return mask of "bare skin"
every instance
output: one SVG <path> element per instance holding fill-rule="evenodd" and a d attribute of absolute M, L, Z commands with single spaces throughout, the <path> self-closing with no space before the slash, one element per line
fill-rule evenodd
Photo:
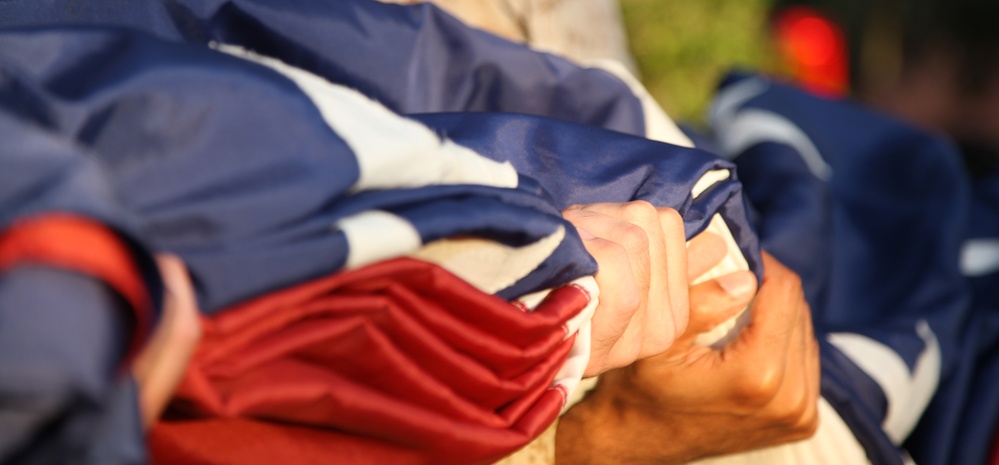
<path fill-rule="evenodd" d="M 201 337 L 199 314 L 192 285 L 184 264 L 178 257 L 171 255 L 160 255 L 156 257 L 165 288 L 163 310 L 160 322 L 149 341 L 133 363 L 133 372 L 139 388 L 139 404 L 144 426 L 148 428 L 157 420 L 165 408 L 181 379 Z"/>
<path fill-rule="evenodd" d="M 804 300 L 799 278 L 771 256 L 764 254 L 765 276 L 754 301 L 752 286 L 745 286 L 746 275 L 722 277 L 690 288 L 690 323 L 687 332 L 665 353 L 604 374 L 596 391 L 562 417 L 557 431 L 556 458 L 559 464 L 616 463 L 621 464 L 679 464 L 706 457 L 745 451 L 807 438 L 812 435 L 818 426 L 819 365 L 817 344 L 813 334 L 809 309 Z M 736 340 L 720 351 L 693 345 L 693 338 L 735 314 L 752 300 L 752 320 Z"/>
<path fill-rule="evenodd" d="M 578 228 L 586 249 L 598 262 L 600 269 L 595 277 L 601 292 L 599 304 L 593 319 L 593 346 L 586 376 L 593 376 L 614 368 L 626 366 L 637 360 L 659 354 L 668 349 L 687 326 L 688 314 L 686 246 L 682 219 L 674 209 L 656 208 L 644 200 L 625 203 L 605 203 L 571 206 L 562 215 Z"/>

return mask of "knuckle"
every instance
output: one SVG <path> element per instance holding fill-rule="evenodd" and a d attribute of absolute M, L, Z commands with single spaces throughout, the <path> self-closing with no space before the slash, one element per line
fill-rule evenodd
<path fill-rule="evenodd" d="M 585 244 L 587 250 L 597 261 L 601 271 L 607 270 L 612 273 L 618 273 L 622 270 L 630 269 L 630 259 L 627 251 L 622 245 L 610 240 L 596 238 Z"/>
<path fill-rule="evenodd" d="M 796 273 L 785 267 L 781 267 L 779 270 L 779 275 L 782 282 L 786 289 L 792 290 L 796 292 L 801 289 L 802 282 L 800 276 Z"/>
<path fill-rule="evenodd" d="M 773 418 L 774 423 L 779 425 L 797 440 L 805 439 L 814 435 L 818 428 L 819 422 L 817 398 L 804 392 L 799 397 L 798 402 L 788 403 L 786 408 L 779 415 Z"/>
<path fill-rule="evenodd" d="M 803 396 L 795 401 L 779 402 L 777 407 L 771 416 L 772 421 L 777 424 L 786 428 L 797 429 L 807 411 L 807 405 Z"/>
<path fill-rule="evenodd" d="M 819 423 L 818 408 L 813 406 L 802 418 L 801 422 L 799 423 L 798 430 L 803 437 L 800 439 L 805 439 L 814 436 L 818 429 Z"/>
<path fill-rule="evenodd" d="M 648 222 L 656 220 L 657 216 L 657 210 L 650 202 L 643 200 L 634 200 L 626 203 L 622 205 L 622 212 L 625 218 L 631 221 L 635 221 Z"/>
<path fill-rule="evenodd" d="M 579 220 L 582 215 L 581 211 L 572 207 L 570 207 L 562 211 L 562 217 L 566 220 L 575 225 L 577 225 Z"/>
<path fill-rule="evenodd" d="M 801 276 L 798 276 L 798 273 L 788 270 L 787 277 L 787 285 L 795 289 L 801 289 Z"/>
<path fill-rule="evenodd" d="M 571 223 L 576 226 L 580 226 L 585 223 L 594 219 L 595 215 L 591 212 L 581 208 L 581 207 L 572 206 L 562 211 L 562 217 Z"/>
<path fill-rule="evenodd" d="M 818 416 L 807 419 L 807 420 L 803 418 L 791 427 L 785 429 L 785 438 L 787 442 L 799 441 L 807 439 L 815 435 L 819 427 Z"/>
<path fill-rule="evenodd" d="M 650 240 L 644 228 L 634 224 L 630 224 L 621 228 L 621 235 L 620 240 L 622 244 L 627 250 L 643 254 L 649 249 Z"/>
<path fill-rule="evenodd" d="M 661 208 L 657 210 L 660 222 L 670 227 L 683 227 L 683 219 L 677 210 L 670 208 Z"/>
<path fill-rule="evenodd" d="M 739 381 L 734 387 L 735 396 L 740 405 L 750 409 L 757 410 L 767 406 L 775 397 L 780 387 L 781 381 L 781 375 L 772 369 L 758 372 L 747 372 L 747 376 L 742 376 Z"/>
<path fill-rule="evenodd" d="M 612 261 L 615 266 L 627 264 L 629 259 L 627 250 L 619 243 L 609 240 L 597 238 L 596 240 L 590 241 L 594 249 L 611 261 Z"/>
<path fill-rule="evenodd" d="M 787 282 L 790 287 L 796 291 L 795 294 L 796 299 L 800 300 L 803 296 L 802 286 L 802 282 L 800 277 L 797 273 L 789 272 L 788 275 Z"/>

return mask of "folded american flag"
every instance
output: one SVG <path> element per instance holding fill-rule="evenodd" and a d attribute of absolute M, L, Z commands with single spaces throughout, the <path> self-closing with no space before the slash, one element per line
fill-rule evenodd
<path fill-rule="evenodd" d="M 586 365 L 589 317 L 595 305 L 594 263 L 558 209 L 577 202 L 643 199 L 681 211 L 689 237 L 722 217 L 751 265 L 759 273 L 757 249 L 731 165 L 709 154 L 607 130 L 535 116 L 495 113 L 423 115 L 420 123 L 400 117 L 361 94 L 276 59 L 231 46 L 169 42 L 121 29 L 54 27 L 0 32 L 0 67 L 8 90 L 0 99 L 3 228 L 52 213 L 71 214 L 109 226 L 131 249 L 135 262 L 148 265 L 148 250 L 166 250 L 180 255 L 189 266 L 205 318 L 206 336 L 168 417 L 155 428 L 152 441 L 156 458 L 169 462 L 226 463 L 307 461 L 331 453 L 354 463 L 485 463 L 506 455 L 539 434 L 553 421 Z M 25 439 L 11 445 L 7 457 L 33 459 L 49 452 L 67 461 L 79 458 L 63 451 L 105 441 L 106 455 L 85 458 L 93 463 L 132 463 L 137 425 L 117 424 L 117 435 L 98 436 L 76 428 L 54 439 L 47 430 L 5 421 L 0 428 Z M 97 423 L 115 412 L 134 412 L 134 404 L 101 402 L 115 377 L 100 371 L 85 375 L 106 380 L 93 401 Z M 104 353 L 105 366 L 116 366 L 124 355 L 94 344 L 76 348 L 76 354 Z M 76 422 L 74 411 L 38 411 L 37 419 Z M 56 402 L 77 396 L 72 377 L 51 395 Z M 146 268 L 146 288 L 156 297 L 156 276 Z M 21 339 L 11 353 L 32 353 Z M 71 328 L 46 328 L 57 339 Z M 266 451 L 234 448 L 249 441 Z M 621 83 L 599 71 L 598 82 Z M 385 261 L 409 255 L 421 261 Z M 7 309 L 26 305 L 20 296 Z"/>

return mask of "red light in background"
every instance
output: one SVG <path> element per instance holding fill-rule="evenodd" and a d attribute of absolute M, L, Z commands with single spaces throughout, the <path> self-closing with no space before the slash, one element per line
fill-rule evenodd
<path fill-rule="evenodd" d="M 838 50 L 838 46 L 834 32 L 828 23 L 814 17 L 805 17 L 791 24 L 790 36 L 794 39 L 790 44 L 794 55 L 798 62 L 810 66 L 820 66 L 834 60 Z"/>
<path fill-rule="evenodd" d="M 808 89 L 824 95 L 841 96 L 848 90 L 847 53 L 844 37 L 839 27 L 833 22 L 814 9 L 797 6 L 782 10 L 776 17 L 774 31 L 783 58 L 793 74 L 794 79 Z"/>

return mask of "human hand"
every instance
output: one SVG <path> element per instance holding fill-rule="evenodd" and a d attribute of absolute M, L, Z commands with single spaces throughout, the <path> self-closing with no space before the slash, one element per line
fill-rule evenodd
<path fill-rule="evenodd" d="M 147 344 L 139 354 L 133 364 L 133 373 L 138 384 L 140 410 L 144 425 L 147 429 L 159 418 L 184 374 L 187 366 L 201 337 L 199 314 L 192 285 L 183 262 L 176 256 L 164 254 L 155 257 L 165 286 L 163 313 L 159 323 Z"/>
<path fill-rule="evenodd" d="M 629 365 L 636 360 L 661 353 L 671 346 L 675 338 L 686 330 L 688 316 L 686 253 L 683 221 L 675 210 L 668 208 L 656 208 L 644 200 L 625 203 L 603 203 L 572 206 L 563 211 L 563 216 L 578 228 L 587 251 L 596 259 L 600 268 L 595 277 L 600 291 L 599 303 L 592 321 L 592 350 L 585 376 L 594 376 L 610 369 Z"/>
<path fill-rule="evenodd" d="M 729 294 L 719 278 L 696 286 L 690 290 L 691 320 L 688 332 L 666 353 L 605 374 L 595 392 L 561 418 L 557 432 L 556 451 L 559 464 L 595 463 L 658 464 L 684 463 L 700 458 L 739 452 L 808 438 L 818 426 L 819 365 L 817 344 L 813 336 L 810 312 L 804 300 L 799 277 L 764 252 L 765 276 L 751 309 L 751 322 L 734 341 L 720 351 L 692 344 L 695 336 L 740 311 L 752 298 L 752 287 L 737 283 L 745 278 L 734 278 L 733 288 L 744 293 Z"/>

